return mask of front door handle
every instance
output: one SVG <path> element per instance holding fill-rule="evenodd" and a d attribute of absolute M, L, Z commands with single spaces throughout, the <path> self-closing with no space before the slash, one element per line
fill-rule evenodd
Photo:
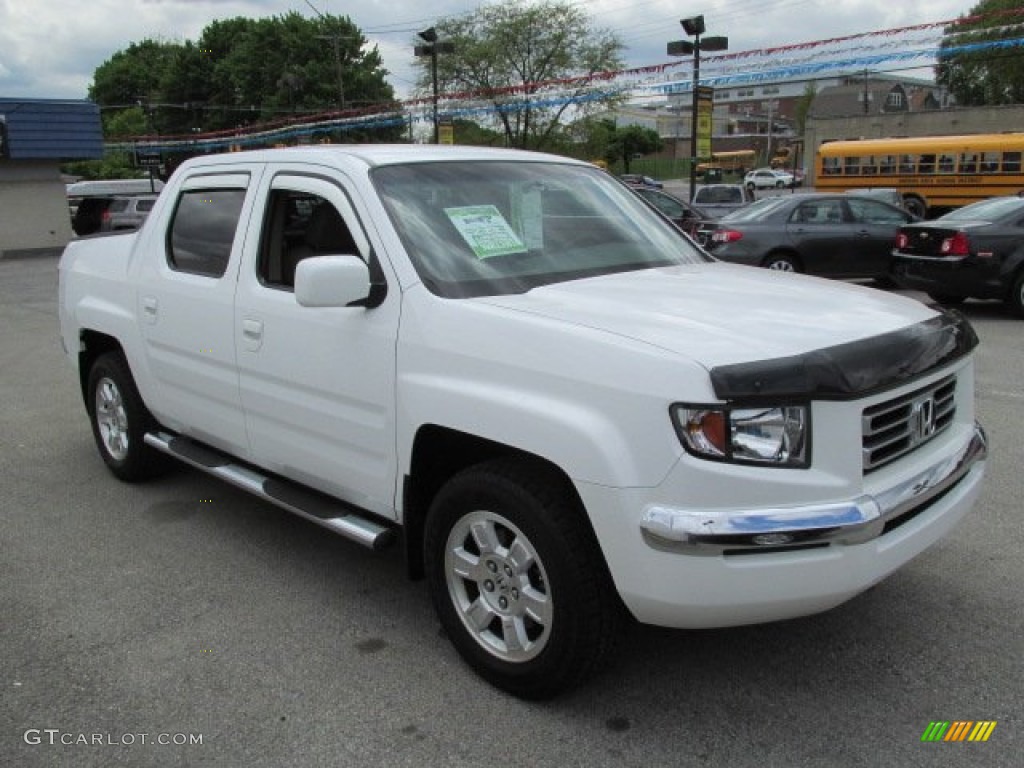
<path fill-rule="evenodd" d="M 252 351 L 256 351 L 261 347 L 263 334 L 263 322 L 257 319 L 251 318 L 245 318 L 242 323 L 242 330 L 243 340 L 246 348 Z"/>

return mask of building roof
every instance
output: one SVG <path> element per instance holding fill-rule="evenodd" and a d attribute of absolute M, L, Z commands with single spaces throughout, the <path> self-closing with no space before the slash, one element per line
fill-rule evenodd
<path fill-rule="evenodd" d="M 89 159 L 103 157 L 103 141 L 99 107 L 94 103 L 82 100 L 19 99 L 0 97 L 0 120 L 6 124 L 6 157 L 13 160 L 54 159 Z"/>

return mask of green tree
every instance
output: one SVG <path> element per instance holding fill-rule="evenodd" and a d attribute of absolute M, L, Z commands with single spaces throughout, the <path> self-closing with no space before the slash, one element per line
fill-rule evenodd
<path fill-rule="evenodd" d="M 1003 47 L 990 47 L 979 50 L 955 51 L 958 47 L 1020 37 L 1020 15 L 1005 13 L 1020 10 L 1020 0 L 982 0 L 969 11 L 968 17 L 983 16 L 978 19 L 949 26 L 945 29 L 935 70 L 937 83 L 946 87 L 959 104 L 966 106 L 985 106 L 1024 103 L 1024 57 L 1019 46 Z"/>
<path fill-rule="evenodd" d="M 454 51 L 437 56 L 438 79 L 444 92 L 468 92 L 473 103 L 485 102 L 492 108 L 491 117 L 481 119 L 503 131 L 507 146 L 541 149 L 557 145 L 567 117 L 577 119 L 591 113 L 606 110 L 622 99 L 610 91 L 595 91 L 593 82 L 573 79 L 622 68 L 623 43 L 612 31 L 594 28 L 581 4 L 560 0 L 542 0 L 529 6 L 515 0 L 506 0 L 500 4 L 482 6 L 467 14 L 441 19 L 436 26 L 439 39 L 454 46 Z M 432 92 L 431 57 L 418 58 L 422 73 L 418 84 L 424 93 Z"/>
<path fill-rule="evenodd" d="M 213 21 L 203 30 L 198 41 L 169 45 L 146 40 L 114 55 L 96 70 L 89 95 L 102 106 L 141 104 L 147 108 L 151 132 L 167 135 L 186 135 L 197 129 L 204 131 L 227 129 L 303 113 L 314 113 L 392 104 L 394 99 L 377 47 L 368 47 L 366 39 L 348 17 L 328 16 L 310 20 L 293 11 L 285 15 L 259 19 L 237 18 Z M 401 134 L 402 126 L 368 131 L 340 131 L 336 135 L 344 140 L 390 140 Z"/>
<path fill-rule="evenodd" d="M 623 166 L 624 172 L 629 173 L 631 159 L 636 155 L 644 155 L 659 151 L 662 147 L 663 143 L 657 131 L 636 125 L 628 125 L 617 129 L 610 135 L 606 152 L 606 159 L 611 163 L 621 159 Z"/>

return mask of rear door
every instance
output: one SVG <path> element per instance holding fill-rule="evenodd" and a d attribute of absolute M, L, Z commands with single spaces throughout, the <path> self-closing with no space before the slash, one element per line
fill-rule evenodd
<path fill-rule="evenodd" d="M 158 419 L 169 427 L 240 456 L 248 455 L 248 442 L 239 391 L 234 338 L 234 304 L 238 271 L 252 205 L 251 191 L 262 169 L 258 164 L 235 164 L 214 169 L 200 169 L 185 179 L 174 200 L 168 200 L 167 228 L 144 230 L 137 249 L 148 256 L 141 265 L 137 301 L 147 360 L 156 388 L 152 404 Z"/>

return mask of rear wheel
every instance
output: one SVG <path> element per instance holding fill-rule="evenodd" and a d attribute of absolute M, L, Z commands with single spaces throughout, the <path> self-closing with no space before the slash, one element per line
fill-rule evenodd
<path fill-rule="evenodd" d="M 767 256 L 762 262 L 762 266 L 770 270 L 789 272 L 797 272 L 801 271 L 799 262 L 794 255 L 785 253 L 774 253 Z"/>
<path fill-rule="evenodd" d="M 120 352 L 111 352 L 97 357 L 90 370 L 87 387 L 87 405 L 94 437 L 102 459 L 117 477 L 126 481 L 138 481 L 154 476 L 166 468 L 168 462 L 164 455 L 144 443 L 144 434 L 156 427 L 156 421 L 149 412 L 137 390 L 127 362 Z"/>
<path fill-rule="evenodd" d="M 445 631 L 463 658 L 484 678 L 503 690 L 527 699 L 546 699 L 577 685 L 600 668 L 611 654 L 621 633 L 623 610 L 594 536 L 566 480 L 540 466 L 512 460 L 498 460 L 466 469 L 448 482 L 435 499 L 428 514 L 425 535 L 426 572 L 433 601 Z"/>

